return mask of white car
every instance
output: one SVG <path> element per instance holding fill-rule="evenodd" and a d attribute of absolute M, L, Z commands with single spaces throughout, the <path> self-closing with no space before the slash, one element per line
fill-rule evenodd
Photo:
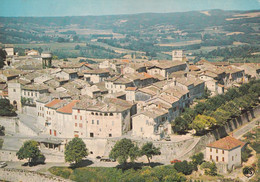
<path fill-rule="evenodd" d="M 7 163 L 5 162 L 1 162 L 0 164 L 0 168 L 3 168 L 7 166 Z"/>

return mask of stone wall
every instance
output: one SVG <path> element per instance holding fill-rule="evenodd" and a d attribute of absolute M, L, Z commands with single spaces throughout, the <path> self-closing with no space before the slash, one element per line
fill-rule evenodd
<path fill-rule="evenodd" d="M 23 182 L 51 182 L 68 182 L 72 180 L 67 180 L 62 178 L 50 175 L 43 174 L 36 172 L 24 170 L 16 169 L 10 169 L 0 168 L 0 180 Z"/>
<path fill-rule="evenodd" d="M 259 115 L 260 115 L 260 105 L 255 108 L 254 109 L 244 113 L 240 116 L 231 120 L 223 126 L 201 137 L 200 138 L 199 142 L 185 155 L 185 158 L 201 151 L 205 149 L 207 144 L 208 144 L 226 136 L 231 132 L 243 125 L 250 122 L 252 119 Z"/>
<path fill-rule="evenodd" d="M 23 106 L 22 109 L 22 113 L 30 116 L 36 117 L 38 114 L 37 115 L 37 110 L 35 106 Z"/>
<path fill-rule="evenodd" d="M 16 152 L 18 151 L 12 150 L 7 150 L 1 149 L 0 152 L 0 161 L 18 161 L 27 162 L 27 160 L 19 160 L 16 155 Z M 64 156 L 63 152 L 62 154 L 58 153 L 51 153 L 49 150 L 49 153 L 47 153 L 43 151 L 42 151 L 44 155 L 46 158 L 45 162 L 65 162 Z"/>
<path fill-rule="evenodd" d="M 5 127 L 5 131 L 8 132 L 14 133 L 19 132 L 19 118 L 17 117 L 5 117 L 1 116 L 0 119 L 0 125 Z"/>

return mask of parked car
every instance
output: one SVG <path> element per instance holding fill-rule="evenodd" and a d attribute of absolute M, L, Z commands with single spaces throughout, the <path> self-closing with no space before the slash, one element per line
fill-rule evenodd
<path fill-rule="evenodd" d="M 100 160 L 100 161 L 109 162 L 115 162 L 115 160 L 106 156 L 102 156 Z"/>
<path fill-rule="evenodd" d="M 172 164 L 174 164 L 178 162 L 181 162 L 181 160 L 175 159 L 169 162 Z"/>
<path fill-rule="evenodd" d="M 5 162 L 1 162 L 0 164 L 0 168 L 3 168 L 7 166 L 7 163 Z"/>

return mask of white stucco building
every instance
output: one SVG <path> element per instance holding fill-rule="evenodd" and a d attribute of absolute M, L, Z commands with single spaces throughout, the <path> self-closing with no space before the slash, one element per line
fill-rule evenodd
<path fill-rule="evenodd" d="M 226 173 L 231 170 L 235 167 L 240 166 L 242 163 L 241 156 L 241 152 L 245 145 L 245 143 L 233 137 L 229 136 L 228 136 L 221 139 L 207 145 L 206 150 L 206 160 L 209 161 L 213 161 L 217 164 L 218 170 L 221 173 Z"/>

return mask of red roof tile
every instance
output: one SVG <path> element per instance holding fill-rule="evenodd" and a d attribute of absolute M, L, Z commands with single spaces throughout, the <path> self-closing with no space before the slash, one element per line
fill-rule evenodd
<path fill-rule="evenodd" d="M 128 87 L 124 90 L 133 91 L 134 91 L 138 88 L 134 87 Z"/>
<path fill-rule="evenodd" d="M 74 100 L 72 101 L 68 104 L 61 108 L 57 110 L 57 112 L 68 113 L 70 113 L 71 115 L 72 111 L 72 107 L 78 102 L 80 101 L 78 100 Z"/>
<path fill-rule="evenodd" d="M 44 106 L 48 107 L 51 107 L 57 104 L 63 100 L 57 99 L 55 99 L 53 100 Z"/>
<path fill-rule="evenodd" d="M 220 149 L 229 150 L 230 150 L 239 146 L 242 148 L 245 144 L 245 143 L 235 138 L 230 136 L 227 136 L 223 138 L 207 145 L 208 147 L 212 147 Z"/>

